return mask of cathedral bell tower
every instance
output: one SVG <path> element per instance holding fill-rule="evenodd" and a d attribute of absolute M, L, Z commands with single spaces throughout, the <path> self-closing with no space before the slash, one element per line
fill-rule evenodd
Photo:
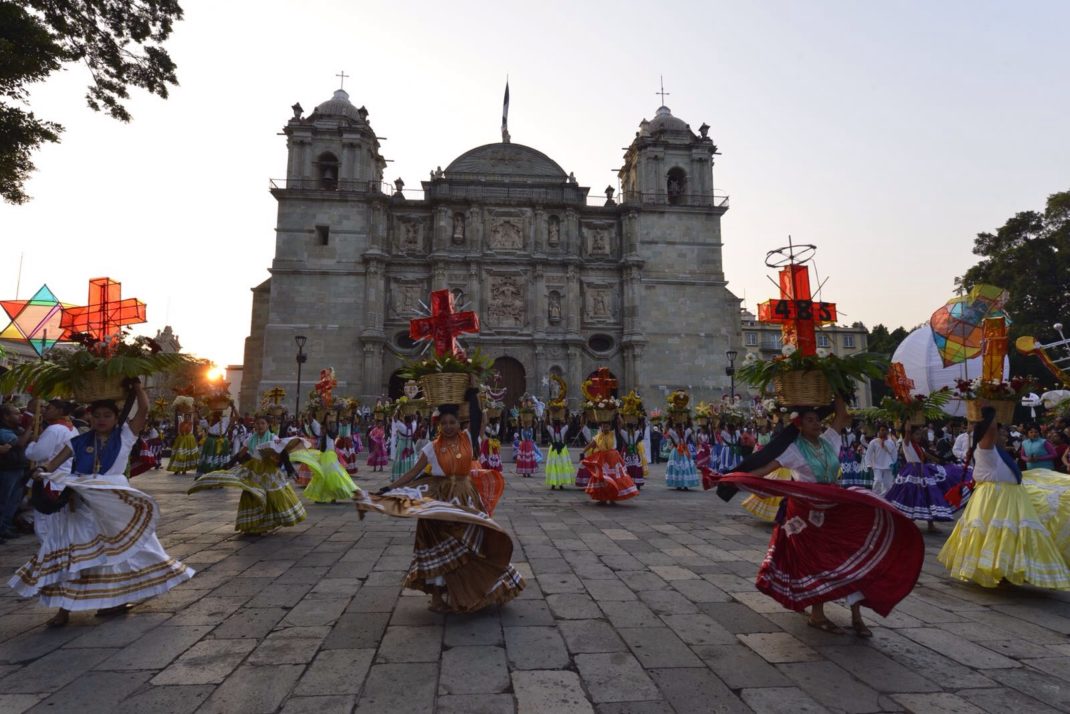
<path fill-rule="evenodd" d="M 624 157 L 624 164 L 619 173 L 624 202 L 666 204 L 676 206 L 710 207 L 715 203 L 712 168 L 718 148 L 708 136 L 709 125 L 703 124 L 697 137 L 688 124 L 673 115 L 668 107 L 660 106 L 652 120 L 643 120 L 633 142 Z"/>
<path fill-rule="evenodd" d="M 288 139 L 287 188 L 328 191 L 339 190 L 367 191 L 373 186 L 377 188 L 382 180 L 385 161 L 379 153 L 379 142 L 368 121 L 368 111 L 363 107 L 357 108 L 350 102 L 348 92 L 339 88 L 330 99 L 318 105 L 309 117 L 302 117 L 303 111 L 298 103 L 293 106 L 294 115 L 283 130 Z"/>

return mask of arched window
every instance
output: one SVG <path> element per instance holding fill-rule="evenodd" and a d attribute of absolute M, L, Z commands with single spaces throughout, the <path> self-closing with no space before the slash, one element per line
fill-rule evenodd
<path fill-rule="evenodd" d="M 673 205 L 679 205 L 685 203 L 687 191 L 687 173 L 681 168 L 675 167 L 670 169 L 667 175 L 666 191 L 668 198 L 668 202 Z"/>
<path fill-rule="evenodd" d="M 325 190 L 336 190 L 338 185 L 338 169 L 339 163 L 337 158 L 333 153 L 325 152 L 320 155 L 315 163 L 315 168 L 317 172 L 318 184 L 319 188 Z"/>

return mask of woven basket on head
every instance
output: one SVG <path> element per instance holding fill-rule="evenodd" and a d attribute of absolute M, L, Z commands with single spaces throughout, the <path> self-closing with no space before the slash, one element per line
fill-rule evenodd
<path fill-rule="evenodd" d="M 604 409 L 594 408 L 593 413 L 594 419 L 599 423 L 604 423 L 611 422 L 615 419 L 616 413 L 616 409 Z"/>
<path fill-rule="evenodd" d="M 125 399 L 126 393 L 122 384 L 124 377 L 120 376 L 105 376 L 100 373 L 95 372 L 88 375 L 78 387 L 74 389 L 74 397 L 77 402 L 85 404 L 95 401 L 109 399 L 120 403 Z"/>
<path fill-rule="evenodd" d="M 782 374 L 774 378 L 774 386 L 777 399 L 781 404 L 795 406 L 826 406 L 833 401 L 833 394 L 831 386 L 823 373 L 819 371 L 795 371 Z"/>
<path fill-rule="evenodd" d="M 464 396 L 470 380 L 469 375 L 465 373 L 447 372 L 449 373 L 437 373 L 426 375 L 420 378 L 420 385 L 426 400 L 430 405 L 449 404 L 460 404 L 465 401 Z"/>
<path fill-rule="evenodd" d="M 996 421 L 1002 424 L 1009 424 L 1013 422 L 1014 412 L 1016 404 L 1015 400 L 1002 400 L 974 399 L 966 401 L 966 412 L 967 420 L 971 422 L 978 422 L 982 421 L 981 410 L 988 405 L 996 409 Z"/>

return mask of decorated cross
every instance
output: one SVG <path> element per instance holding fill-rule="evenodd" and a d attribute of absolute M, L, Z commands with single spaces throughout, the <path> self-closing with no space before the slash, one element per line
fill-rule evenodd
<path fill-rule="evenodd" d="M 332 392 L 337 385 L 337 381 L 333 367 L 329 367 L 320 371 L 320 377 L 315 386 L 315 390 L 320 394 L 324 407 L 328 408 L 332 405 L 333 399 Z"/>
<path fill-rule="evenodd" d="M 912 391 L 915 387 L 915 382 L 906 375 L 905 369 L 903 364 L 899 362 L 892 362 L 889 367 L 888 373 L 885 379 L 885 383 L 892 391 L 895 398 L 906 405 L 912 403 Z"/>
<path fill-rule="evenodd" d="M 612 397 L 618 386 L 618 381 L 606 367 L 599 367 L 590 378 L 583 383 L 582 387 L 586 396 L 593 401 L 595 397 L 601 399 Z"/>
<path fill-rule="evenodd" d="M 73 333 L 87 333 L 100 340 L 118 335 L 124 326 L 146 322 L 146 305 L 139 300 L 132 298 L 123 299 L 121 295 L 121 284 L 106 277 L 90 279 L 88 303 L 86 306 L 67 308 L 64 312 L 61 324 L 63 329 Z"/>
<path fill-rule="evenodd" d="M 431 316 L 410 320 L 410 338 L 415 341 L 431 341 L 436 355 L 440 357 L 448 355 L 463 355 L 457 337 L 465 333 L 479 333 L 479 318 L 473 311 L 455 312 L 454 295 L 451 291 L 443 289 L 431 293 Z"/>
<path fill-rule="evenodd" d="M 761 322 L 781 324 L 783 343 L 793 345 L 804 355 L 816 355 L 816 325 L 834 323 L 837 319 L 835 303 L 815 302 L 812 297 L 807 265 L 789 264 L 780 270 L 780 299 L 770 300 L 758 305 L 758 318 Z"/>

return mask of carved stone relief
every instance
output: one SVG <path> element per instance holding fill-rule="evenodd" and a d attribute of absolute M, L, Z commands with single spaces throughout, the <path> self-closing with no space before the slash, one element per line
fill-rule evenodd
<path fill-rule="evenodd" d="M 560 219 L 556 216 L 550 216 L 548 220 L 548 228 L 547 243 L 549 247 L 558 247 L 561 241 L 560 236 Z"/>
<path fill-rule="evenodd" d="M 612 321 L 615 317 L 615 308 L 613 294 L 613 288 L 606 286 L 588 286 L 585 291 L 585 318 L 595 321 Z"/>
<path fill-rule="evenodd" d="M 419 310 L 420 302 L 425 299 L 425 290 L 423 284 L 413 283 L 395 283 L 390 291 L 392 311 L 396 317 L 413 317 L 415 311 Z"/>
<path fill-rule="evenodd" d="M 611 252 L 612 241 L 615 232 L 613 228 L 608 226 L 588 226 L 584 225 L 583 230 L 586 241 L 587 254 L 591 256 L 609 256 Z"/>
<path fill-rule="evenodd" d="M 453 215 L 453 220 L 452 241 L 453 245 L 463 245 L 465 242 L 465 218 L 464 214 L 458 212 Z"/>
<path fill-rule="evenodd" d="M 487 304 L 487 312 L 490 325 L 495 327 L 516 328 L 526 326 L 526 281 L 522 276 L 511 275 L 490 277 Z"/>
<path fill-rule="evenodd" d="M 560 322 L 562 318 L 561 294 L 556 291 L 551 291 L 548 295 L 548 319 L 551 324 L 556 324 Z"/>
<path fill-rule="evenodd" d="M 397 234 L 398 248 L 401 252 L 408 253 L 417 253 L 424 252 L 424 222 L 417 219 L 415 220 L 409 220 L 399 219 L 397 223 Z"/>
<path fill-rule="evenodd" d="M 524 245 L 522 223 L 521 218 L 501 218 L 492 220 L 489 241 L 489 247 L 493 250 L 499 250 L 516 251 L 523 250 Z"/>

